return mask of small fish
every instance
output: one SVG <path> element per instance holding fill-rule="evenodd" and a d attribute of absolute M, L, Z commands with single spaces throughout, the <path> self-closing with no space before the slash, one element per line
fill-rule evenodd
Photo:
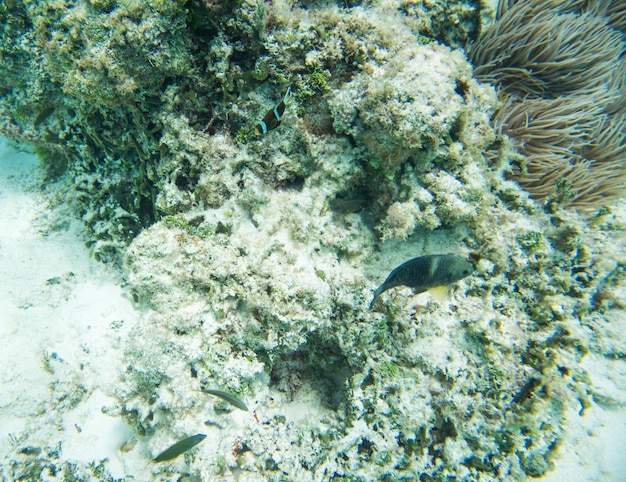
<path fill-rule="evenodd" d="M 366 199 L 357 198 L 353 199 L 348 199 L 336 198 L 328 203 L 331 210 L 335 212 L 341 214 L 359 213 L 367 203 Z"/>
<path fill-rule="evenodd" d="M 201 389 L 201 391 L 217 397 L 222 399 L 226 401 L 236 407 L 244 411 L 249 411 L 245 403 L 235 396 L 227 392 L 219 390 L 207 389 Z"/>
<path fill-rule="evenodd" d="M 290 96 L 290 87 L 289 87 L 283 99 L 277 106 L 272 109 L 268 110 L 263 119 L 258 122 L 255 129 L 258 136 L 263 135 L 279 126 L 281 123 L 282 116 L 284 112 L 286 103 L 287 103 Z"/>
<path fill-rule="evenodd" d="M 162 462 L 171 460 L 177 457 L 185 452 L 189 450 L 201 442 L 206 438 L 206 434 L 196 434 L 178 442 L 173 445 L 161 453 L 153 459 L 153 462 Z"/>
<path fill-rule="evenodd" d="M 396 286 L 407 286 L 413 288 L 416 295 L 430 289 L 450 284 L 460 280 L 470 275 L 475 271 L 472 264 L 464 259 L 453 255 L 429 255 L 411 259 L 394 269 L 389 275 L 381 286 L 376 289 L 373 299 L 369 306 L 370 310 L 377 299 L 385 291 Z"/>

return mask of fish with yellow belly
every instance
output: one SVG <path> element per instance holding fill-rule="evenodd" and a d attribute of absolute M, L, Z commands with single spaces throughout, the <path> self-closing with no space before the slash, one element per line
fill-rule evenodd
<path fill-rule="evenodd" d="M 394 269 L 382 284 L 376 290 L 369 308 L 370 310 L 378 298 L 384 291 L 397 286 L 406 286 L 414 289 L 415 295 L 437 287 L 445 286 L 460 280 L 474 273 L 474 266 L 468 261 L 455 255 L 429 255 L 411 259 Z"/>

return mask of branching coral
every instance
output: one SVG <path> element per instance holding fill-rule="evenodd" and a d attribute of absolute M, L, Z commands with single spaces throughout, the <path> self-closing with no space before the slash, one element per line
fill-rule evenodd
<path fill-rule="evenodd" d="M 624 150 L 626 126 L 622 112 L 626 64 L 623 59 L 624 45 L 620 33 L 611 26 L 624 20 L 611 2 L 596 2 L 588 7 L 587 2 L 558 0 L 547 2 L 502 0 L 498 9 L 499 20 L 474 44 L 470 55 L 475 65 L 475 75 L 481 80 L 496 83 L 509 96 L 493 120 L 499 134 L 506 134 L 517 140 L 520 152 L 529 158 L 524 168 L 514 173 L 514 177 L 538 200 L 550 199 L 584 210 L 591 210 L 624 193 L 626 182 L 626 161 Z"/>

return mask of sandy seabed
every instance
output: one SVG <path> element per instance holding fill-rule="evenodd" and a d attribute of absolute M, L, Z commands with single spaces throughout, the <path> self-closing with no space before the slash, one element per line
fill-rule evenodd
<path fill-rule="evenodd" d="M 130 461 L 118 448 L 132 436 L 132 429 L 119 417 L 102 414 L 102 406 L 115 406 L 116 383 L 123 370 L 124 339 L 134 321 L 143 314 L 138 312 L 122 287 L 120 274 L 93 259 L 84 243 L 80 220 L 70 219 L 50 223 L 49 200 L 40 188 L 43 176 L 35 155 L 0 138 L 0 337 L 2 344 L 0 351 L 0 481 L 11 464 L 20 463 L 15 457 L 15 447 L 61 446 L 61 459 L 83 464 L 108 459 L 107 467 L 115 477 L 133 476 L 137 481 L 148 477 L 147 466 L 151 455 L 145 451 L 145 466 L 137 465 L 136 456 Z M 569 415 L 568 437 L 561 445 L 556 469 L 541 480 L 552 481 L 626 481 L 626 406 L 610 410 L 593 405 L 581 418 L 576 412 Z M 626 363 L 589 355 L 581 361 L 595 383 L 621 401 L 626 401 Z"/>

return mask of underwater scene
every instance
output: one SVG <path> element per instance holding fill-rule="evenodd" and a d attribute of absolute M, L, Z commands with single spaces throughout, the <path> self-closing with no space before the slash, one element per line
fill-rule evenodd
<path fill-rule="evenodd" d="M 232 481 L 243 482 L 626 481 L 626 2 L 616 0 L 13 0 L 0 2 L 0 336 L 0 481 Z"/>

